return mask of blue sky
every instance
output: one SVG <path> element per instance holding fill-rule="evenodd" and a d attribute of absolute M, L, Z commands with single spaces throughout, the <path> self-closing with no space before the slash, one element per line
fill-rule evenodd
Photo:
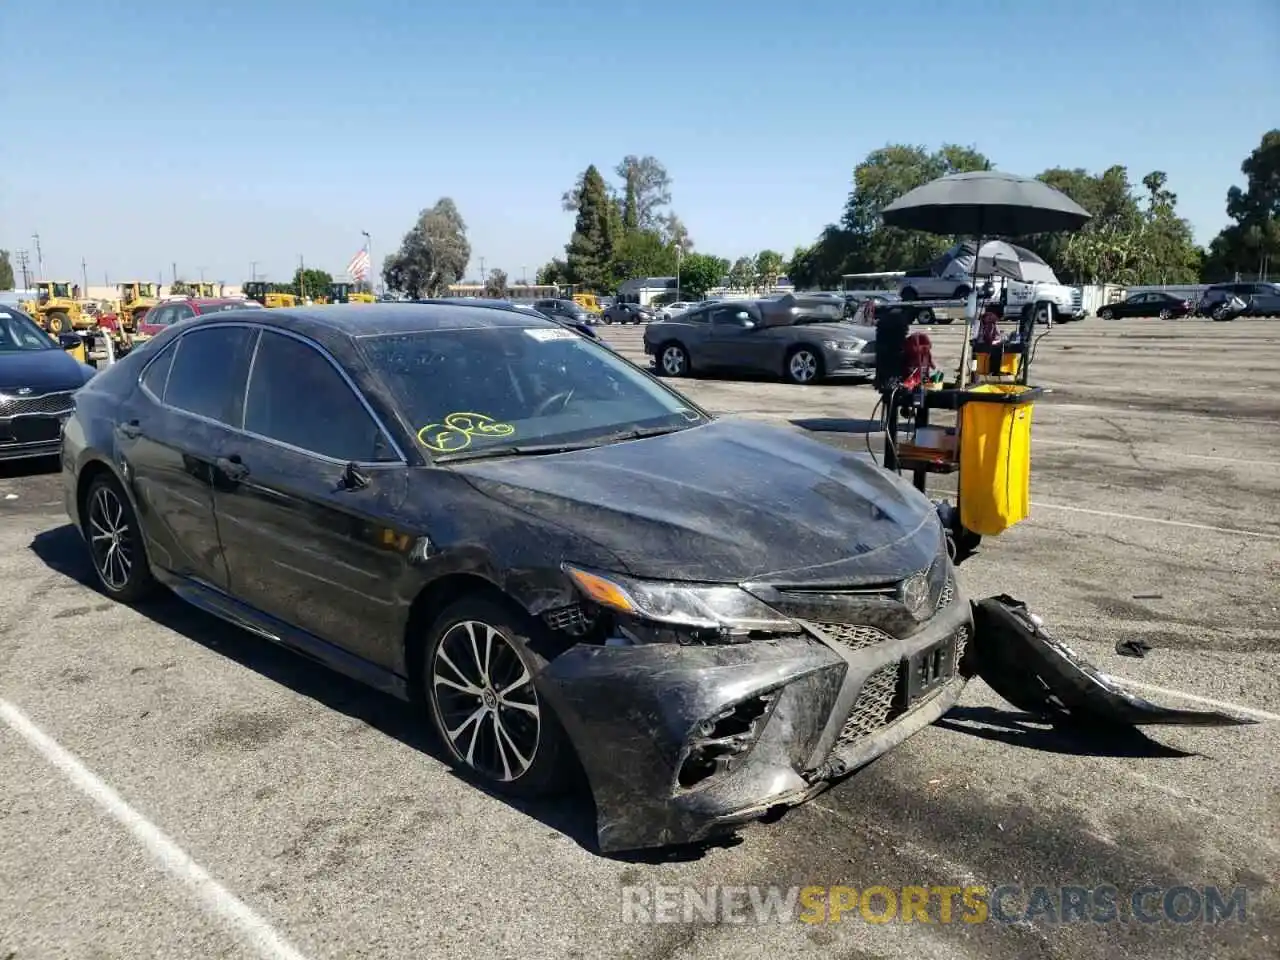
<path fill-rule="evenodd" d="M 656 0 L 626 6 L 571 0 L 396 3 L 101 0 L 7 3 L 0 19 L 8 49 L 0 62 L 0 104 L 10 124 L 0 155 L 0 249 L 33 249 L 31 233 L 39 231 L 47 275 L 79 278 L 82 257 L 91 282 L 171 274 L 239 283 L 251 272 L 287 280 L 300 258 L 338 274 L 370 230 L 377 264 L 399 241 L 421 208 L 452 195 L 468 225 L 476 277 L 481 258 L 516 278 L 561 252 L 573 225 L 558 198 L 588 162 L 610 169 L 625 154 L 656 154 L 673 177 L 673 202 L 699 249 L 730 258 L 771 246 L 788 254 L 840 215 L 856 162 L 886 142 L 975 144 L 1005 170 L 1030 174 L 1055 165 L 1096 169 L 1125 163 L 1135 183 L 1151 169 L 1164 169 L 1201 243 L 1225 224 L 1225 193 L 1264 131 L 1280 123 L 1280 4 L 1273 0 L 896 0 L 890 3 L 818 0 L 792 5 L 749 0 Z M 38 37 L 65 39 L 68 51 L 52 69 Z"/>

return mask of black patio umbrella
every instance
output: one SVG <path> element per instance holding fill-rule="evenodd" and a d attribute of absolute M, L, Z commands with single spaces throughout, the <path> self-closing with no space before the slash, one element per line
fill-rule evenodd
<path fill-rule="evenodd" d="M 1091 219 L 1091 214 L 1061 192 L 1039 180 L 999 171 L 977 171 L 941 177 L 912 190 L 884 208 L 881 214 L 885 225 L 939 234 L 972 236 L 982 238 L 995 235 L 1017 237 L 1031 234 L 1078 230 Z"/>
<path fill-rule="evenodd" d="M 993 170 L 953 174 L 936 179 L 910 191 L 884 208 L 881 215 L 885 225 L 937 234 L 977 237 L 976 248 L 981 249 L 985 239 L 993 235 L 1014 236 L 1078 230 L 1091 218 L 1091 214 L 1061 192 L 1038 179 Z M 967 382 L 972 337 L 966 337 L 962 351 L 959 387 Z M 976 291 L 979 258 L 975 257 L 971 289 Z"/>

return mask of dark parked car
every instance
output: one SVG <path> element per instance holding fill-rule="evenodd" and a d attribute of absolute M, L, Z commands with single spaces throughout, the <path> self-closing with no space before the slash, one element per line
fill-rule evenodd
<path fill-rule="evenodd" d="M 1098 312 L 1098 318 L 1105 320 L 1119 318 L 1156 317 L 1163 319 L 1185 317 L 1194 313 L 1195 305 L 1191 300 L 1164 292 L 1153 291 L 1134 294 L 1121 301 L 1103 306 Z"/>
<path fill-rule="evenodd" d="M 606 851 L 695 840 L 806 799 L 944 714 L 957 699 L 970 672 L 958 665 L 974 628 L 970 604 L 958 589 L 942 525 L 930 500 L 895 475 L 785 428 L 715 419 L 661 382 L 576 333 L 519 311 L 446 304 L 375 304 L 223 313 L 173 326 L 97 376 L 78 395 L 62 448 L 67 512 L 82 533 L 104 593 L 123 602 L 139 601 L 161 582 L 183 599 L 398 697 L 419 699 L 454 765 L 499 789 L 526 795 L 554 792 L 583 771 L 598 810 L 600 847 Z"/>
<path fill-rule="evenodd" d="M 414 299 L 413 303 L 457 303 L 467 305 L 519 311 L 552 321 L 566 328 L 571 329 L 613 351 L 613 346 L 601 340 L 591 323 L 584 319 L 570 319 L 561 315 L 544 313 L 530 304 L 506 300 L 465 298 Z"/>
<path fill-rule="evenodd" d="M 76 334 L 64 333 L 57 342 L 30 317 L 16 307 L 0 305 L 0 461 L 56 456 L 59 452 L 62 423 L 72 410 L 74 393 L 96 374 L 95 369 L 74 359 L 67 351 L 81 346 L 81 340 Z"/>
<path fill-rule="evenodd" d="M 605 324 L 611 324 L 615 323 L 624 324 L 629 323 L 636 324 L 653 322 L 657 315 L 655 310 L 649 307 L 634 303 L 615 303 L 603 311 L 602 319 Z"/>
<path fill-rule="evenodd" d="M 1197 306 L 1197 313 L 1217 319 L 1229 319 L 1229 303 L 1232 297 L 1238 297 L 1244 304 L 1244 309 L 1234 316 L 1280 316 L 1280 284 L 1269 282 L 1243 282 L 1212 285 L 1205 290 Z"/>
<path fill-rule="evenodd" d="M 559 299 L 545 299 L 535 301 L 532 307 L 541 313 L 556 320 L 564 320 L 578 324 L 588 325 L 596 323 L 599 318 L 573 300 Z"/>
<path fill-rule="evenodd" d="M 875 328 L 844 323 L 844 301 L 788 295 L 778 298 L 726 301 L 698 307 L 645 329 L 644 349 L 653 359 L 658 372 L 667 376 L 685 376 L 696 370 L 725 369 L 771 374 L 797 384 L 815 383 L 825 378 L 845 376 L 870 377 L 875 371 Z"/>

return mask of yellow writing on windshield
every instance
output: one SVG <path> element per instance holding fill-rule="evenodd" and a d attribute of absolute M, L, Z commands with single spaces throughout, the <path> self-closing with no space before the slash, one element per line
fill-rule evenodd
<path fill-rule="evenodd" d="M 446 416 L 442 422 L 429 424 L 421 428 L 417 434 L 418 441 L 428 450 L 435 453 L 448 453 L 463 450 L 471 446 L 474 438 L 505 437 L 515 433 L 514 425 L 495 421 L 491 416 L 470 412 L 455 412 Z"/>

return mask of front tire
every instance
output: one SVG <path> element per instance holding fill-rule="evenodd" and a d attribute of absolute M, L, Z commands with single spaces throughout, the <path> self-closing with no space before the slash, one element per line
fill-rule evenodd
<path fill-rule="evenodd" d="M 110 475 L 102 474 L 92 481 L 84 499 L 82 521 L 83 533 L 88 544 L 95 572 L 102 590 L 108 597 L 131 605 L 155 593 L 157 585 L 150 571 L 141 529 L 131 503 L 120 484 Z"/>
<path fill-rule="evenodd" d="M 917 312 L 916 317 L 916 321 L 921 324 L 927 325 L 936 323 L 936 316 L 934 312 L 931 308 L 924 308 Z"/>
<path fill-rule="evenodd" d="M 788 354 L 785 369 L 785 376 L 788 382 L 798 385 L 807 385 L 818 382 L 821 378 L 823 373 L 822 359 L 813 348 L 806 346 L 801 346 L 794 349 Z"/>
<path fill-rule="evenodd" d="M 49 332 L 56 335 L 70 330 L 71 325 L 67 314 L 63 312 L 51 312 L 46 315 L 46 321 Z"/>
<path fill-rule="evenodd" d="M 1168 309 L 1162 309 L 1158 316 L 1160 320 L 1168 320 L 1172 318 L 1172 312 Z"/>
<path fill-rule="evenodd" d="M 1100 320 L 1107 321 L 1114 319 L 1114 312 L 1109 308 L 1104 308 L 1098 312 L 1098 316 Z"/>
<path fill-rule="evenodd" d="M 531 648 L 539 624 L 508 604 L 485 595 L 461 598 L 443 611 L 429 630 L 425 652 L 422 683 L 430 717 L 453 766 L 483 781 L 487 786 L 510 795 L 526 797 L 545 796 L 562 791 L 569 785 L 571 746 L 551 707 L 538 693 L 534 680 L 548 662 Z"/>

